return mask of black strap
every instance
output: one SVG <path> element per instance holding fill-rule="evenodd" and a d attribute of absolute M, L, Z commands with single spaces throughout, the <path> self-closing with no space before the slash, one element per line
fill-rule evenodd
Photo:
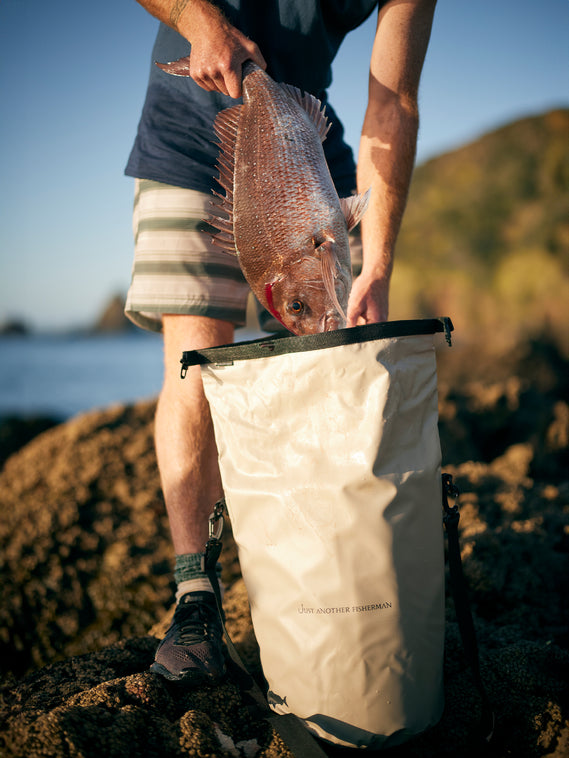
<path fill-rule="evenodd" d="M 189 366 L 209 364 L 231 364 L 235 361 L 262 358 L 272 355 L 279 355 L 316 350 L 383 339 L 390 339 L 405 336 L 425 335 L 444 332 L 448 343 L 451 344 L 452 321 L 447 317 L 440 318 L 393 321 L 366 325 L 301 336 L 274 336 L 233 344 L 199 350 L 184 351 L 181 360 L 183 378 Z"/>
<path fill-rule="evenodd" d="M 275 714 L 271 709 L 264 694 L 247 669 L 233 643 L 225 626 L 221 595 L 217 573 L 217 563 L 222 549 L 221 534 L 225 504 L 222 499 L 215 506 L 210 518 L 210 528 L 209 537 L 202 560 L 202 567 L 211 583 L 229 655 L 232 663 L 231 673 L 243 692 L 251 698 L 264 719 L 270 723 L 279 734 L 295 758 L 328 758 L 298 717 L 293 714 L 281 715 Z"/>
<path fill-rule="evenodd" d="M 443 502 L 444 514 L 443 519 L 447 535 L 448 547 L 448 556 L 451 590 L 455 607 L 456 615 L 465 655 L 471 669 L 474 681 L 482 701 L 482 711 L 479 729 L 480 736 L 485 743 L 490 743 L 495 727 L 495 716 L 483 683 L 480 668 L 477 639 L 468 596 L 468 588 L 462 565 L 458 531 L 458 525 L 460 517 L 457 504 L 451 507 L 448 501 L 449 497 L 456 500 L 460 493 L 453 481 L 451 475 L 443 474 Z"/>

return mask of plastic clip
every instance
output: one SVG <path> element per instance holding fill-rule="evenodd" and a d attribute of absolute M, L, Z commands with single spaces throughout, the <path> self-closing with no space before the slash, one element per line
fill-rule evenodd
<path fill-rule="evenodd" d="M 449 317 L 444 317 L 443 322 L 444 332 L 446 341 L 449 347 L 452 347 L 452 340 L 451 336 L 452 328 L 452 323 Z"/>

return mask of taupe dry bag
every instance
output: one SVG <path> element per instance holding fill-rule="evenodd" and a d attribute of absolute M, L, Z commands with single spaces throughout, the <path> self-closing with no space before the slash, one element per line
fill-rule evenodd
<path fill-rule="evenodd" d="M 443 708 L 444 589 L 441 472 L 434 334 L 452 329 L 448 318 L 385 323 L 302 337 L 273 338 L 183 354 L 182 365 L 201 364 L 203 383 L 212 413 L 225 496 L 238 549 L 272 709 L 278 714 L 295 713 L 316 736 L 341 745 L 378 748 L 395 746 L 439 721 Z"/>

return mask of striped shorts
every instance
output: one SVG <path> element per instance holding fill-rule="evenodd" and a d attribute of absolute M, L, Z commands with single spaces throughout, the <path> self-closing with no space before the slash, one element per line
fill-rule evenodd
<path fill-rule="evenodd" d="M 242 327 L 246 322 L 248 299 L 251 291 L 241 271 L 236 255 L 224 251 L 212 243 L 210 235 L 206 233 L 211 228 L 204 220 L 209 214 L 210 195 L 149 180 L 135 179 L 135 192 L 133 218 L 135 249 L 131 283 L 126 299 L 125 312 L 129 319 L 139 326 L 152 331 L 162 331 L 162 314 L 198 315 L 223 320 Z M 349 234 L 354 276 L 361 270 L 361 239 L 358 227 Z M 259 324 L 265 331 L 279 331 L 283 328 L 258 303 L 257 316 Z"/>
<path fill-rule="evenodd" d="M 153 331 L 160 331 L 162 327 L 162 314 L 180 314 L 205 316 L 231 322 L 238 326 L 245 324 L 247 301 L 250 289 L 242 273 L 236 256 L 222 250 L 211 242 L 211 236 L 206 233 L 210 227 L 204 220 L 209 214 L 210 195 L 149 180 L 135 179 L 135 192 L 133 218 L 135 249 L 131 283 L 126 299 L 125 314 L 137 325 Z"/>

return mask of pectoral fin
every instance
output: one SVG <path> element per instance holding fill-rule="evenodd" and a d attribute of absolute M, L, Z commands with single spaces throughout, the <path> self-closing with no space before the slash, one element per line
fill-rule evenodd
<path fill-rule="evenodd" d="M 345 321 L 346 315 L 338 299 L 335 287 L 335 283 L 338 275 L 338 264 L 336 255 L 335 244 L 332 240 L 326 240 L 315 250 L 316 254 L 320 257 L 322 278 L 327 294 L 335 308 Z"/>
<path fill-rule="evenodd" d="M 371 189 L 368 189 L 366 192 L 358 195 L 353 195 L 349 197 L 340 199 L 340 205 L 347 224 L 348 230 L 349 231 L 356 226 L 363 216 L 368 206 Z"/>

